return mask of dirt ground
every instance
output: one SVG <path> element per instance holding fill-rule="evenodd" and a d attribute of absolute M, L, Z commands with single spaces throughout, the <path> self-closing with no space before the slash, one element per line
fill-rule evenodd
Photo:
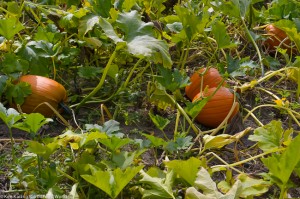
<path fill-rule="evenodd" d="M 4 123 L 0 120 L 0 166 L 1 170 L 0 177 L 0 192 L 9 190 L 9 181 L 10 169 L 7 163 L 11 161 L 10 152 L 11 147 L 8 130 Z M 121 131 L 129 135 L 137 135 L 133 133 L 133 131 L 142 131 L 146 133 L 153 133 L 159 136 L 159 132 L 155 126 L 151 123 L 150 119 L 146 120 L 145 119 L 125 125 L 125 120 L 120 119 Z M 265 103 L 271 100 L 270 96 L 256 90 L 253 90 L 240 94 L 240 103 L 243 108 L 251 109 L 261 103 Z M 273 108 L 262 108 L 255 113 L 263 124 L 267 124 L 272 120 L 280 120 L 283 122 L 284 128 L 287 128 L 289 123 L 289 119 L 287 115 L 283 114 L 278 110 Z M 243 122 L 243 118 L 246 114 L 245 112 L 241 112 L 239 116 L 234 119 L 227 129 L 225 133 L 233 134 L 243 130 L 247 127 L 251 127 L 254 129 L 258 126 L 251 117 Z M 67 128 L 61 122 L 54 120 L 55 121 L 43 127 L 39 133 L 45 136 L 56 136 L 62 133 Z M 263 164 L 259 161 L 244 164 L 240 169 L 246 172 L 246 173 L 255 175 L 261 172 L 267 172 L 267 171 Z M 231 163 L 237 161 L 236 156 L 241 159 L 246 158 L 243 154 L 233 154 L 234 145 L 230 145 L 221 150 L 222 158 L 226 161 Z M 89 122 L 99 123 L 100 119 L 99 115 L 90 116 L 89 112 L 90 108 L 78 115 L 76 115 L 80 125 L 80 121 Z M 13 128 L 12 133 L 16 143 L 21 145 L 22 140 L 31 139 L 28 133 Z M 247 136 L 243 138 L 238 146 L 240 151 L 246 149 L 254 144 L 254 143 L 248 140 Z M 258 198 L 272 198 L 272 195 L 279 192 L 278 188 L 274 186 L 269 190 L 271 191 Z M 150 165 L 153 164 L 154 159 L 151 153 L 145 153 L 143 156 L 144 162 Z M 294 198 L 300 198 L 300 188 L 291 188 L 289 191 L 290 196 Z M 132 112 L 140 112 L 140 115 L 144 115 L 143 117 L 147 118 L 148 110 L 142 109 L 136 110 L 132 109 Z M 171 123 L 166 130 L 168 136 L 172 137 L 174 129 L 174 127 Z M 300 185 L 300 178 L 293 174 L 291 178 L 294 184 Z M 223 180 L 224 176 L 220 174 L 212 177 L 217 181 Z M 253 151 L 248 151 L 254 155 L 257 153 L 257 149 L 253 149 Z M 295 85 L 293 84 L 287 86 L 290 89 L 295 89 Z M 294 130 L 299 132 L 300 131 L 299 127 L 294 125 Z M 211 164 L 221 164 L 217 160 L 210 163 Z M 260 102 L 256 101 L 258 96 L 261 100 Z M 203 131 L 208 129 L 200 126 Z M 70 117 L 70 123 L 75 124 Z M 195 136 L 195 133 L 190 135 Z"/>

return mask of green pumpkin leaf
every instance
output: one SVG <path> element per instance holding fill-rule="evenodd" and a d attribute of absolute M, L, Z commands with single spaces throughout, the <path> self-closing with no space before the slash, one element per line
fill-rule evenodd
<path fill-rule="evenodd" d="M 50 58 L 56 55 L 59 51 L 60 47 L 56 48 L 55 47 L 52 43 L 47 42 L 43 40 L 39 40 L 41 41 L 31 41 L 27 43 L 28 48 L 30 46 L 38 56 L 45 58 Z"/>
<path fill-rule="evenodd" d="M 218 6 L 221 11 L 226 15 L 233 16 L 231 17 L 239 18 L 243 17 L 244 18 L 248 12 L 249 9 L 251 4 L 251 0 L 234 0 L 226 1 L 222 0 L 222 1 Z"/>
<path fill-rule="evenodd" d="M 26 141 L 26 144 L 29 146 L 25 149 L 28 151 L 38 155 L 44 158 L 44 159 L 48 159 L 51 154 L 55 151 L 58 145 L 55 142 L 47 144 L 47 145 L 40 143 L 36 141 L 33 141 L 29 140 L 31 141 Z"/>
<path fill-rule="evenodd" d="M 32 93 L 31 88 L 29 84 L 25 82 L 21 82 L 15 85 L 11 85 L 7 88 L 6 95 L 7 98 L 10 103 L 14 102 L 13 101 L 17 104 L 21 104 L 20 105 L 24 103 L 25 97 L 29 96 Z"/>
<path fill-rule="evenodd" d="M 91 15 L 87 15 L 81 18 L 79 24 L 78 30 L 78 34 L 82 37 L 85 36 L 85 35 L 88 31 L 92 30 L 95 25 L 99 23 L 99 16 L 94 15 L 90 14 Z"/>
<path fill-rule="evenodd" d="M 31 133 L 35 133 L 36 134 L 41 127 L 46 124 L 52 121 L 54 121 L 50 118 L 45 118 L 42 114 L 38 113 L 30 113 L 32 114 L 28 114 L 24 115 L 24 118 L 22 123 L 19 123 L 12 126 L 14 127 Z"/>
<path fill-rule="evenodd" d="M 127 151 L 123 151 L 119 152 L 113 152 L 112 155 L 112 161 L 115 165 L 117 167 L 122 169 L 126 169 L 128 167 L 133 163 L 134 159 L 136 156 L 138 151 L 135 151 L 131 153 Z"/>
<path fill-rule="evenodd" d="M 106 18 L 110 16 L 109 12 L 112 7 L 113 7 L 112 2 L 113 1 L 103 0 L 88 0 L 89 4 L 90 2 L 91 8 L 93 11 L 93 12 L 102 17 Z"/>
<path fill-rule="evenodd" d="M 231 43 L 229 35 L 227 34 L 226 27 L 224 23 L 220 21 L 218 21 L 214 23 L 212 27 L 212 33 L 213 33 L 218 45 L 219 50 L 220 49 L 227 48 L 231 48 L 237 46 L 233 43 Z"/>
<path fill-rule="evenodd" d="M 113 27 L 107 20 L 103 18 L 99 18 L 99 24 L 103 30 L 107 37 L 108 37 L 114 41 L 116 43 L 121 42 L 125 42 L 120 38 L 119 37 L 115 31 Z"/>
<path fill-rule="evenodd" d="M 286 186 L 295 167 L 299 164 L 300 158 L 299 154 L 300 148 L 300 135 L 297 135 L 288 146 L 285 151 L 281 154 L 272 154 L 272 156 L 266 158 L 262 158 L 262 161 L 269 170 L 270 174 L 280 181 L 280 182 L 279 186 L 283 188 Z"/>
<path fill-rule="evenodd" d="M 282 123 L 279 121 L 271 121 L 270 123 L 262 127 L 257 128 L 254 130 L 254 134 L 249 136 L 249 140 L 256 141 L 258 142 L 258 146 L 264 151 L 268 151 L 275 148 L 279 148 L 284 140 L 282 140 L 283 134 L 284 136 L 284 131 L 282 127 Z"/>
<path fill-rule="evenodd" d="M 80 146 L 82 146 L 86 144 L 91 141 L 94 141 L 100 139 L 107 139 L 108 137 L 104 132 L 94 131 L 91 132 L 84 135 L 87 135 L 83 137 L 82 138 L 80 141 Z"/>
<path fill-rule="evenodd" d="M 167 109 L 165 108 L 170 107 L 174 106 L 174 102 L 171 100 L 166 91 L 165 87 L 164 87 L 160 84 L 156 82 L 154 83 L 149 85 L 147 93 L 149 97 L 150 102 L 154 103 L 156 105 L 160 108 L 163 109 Z"/>
<path fill-rule="evenodd" d="M 152 144 L 156 147 L 158 147 L 163 145 L 167 142 L 165 141 L 161 138 L 156 137 L 152 135 L 146 134 L 141 134 L 144 136 L 149 140 L 150 140 Z"/>
<path fill-rule="evenodd" d="M 210 98 L 208 97 L 204 98 L 203 99 L 192 102 L 188 102 L 186 103 L 186 107 L 184 109 L 188 115 L 189 115 L 193 118 L 195 118 L 203 108 Z"/>
<path fill-rule="evenodd" d="M 199 34 L 203 33 L 206 26 L 209 21 L 208 7 L 205 7 L 201 13 L 201 14 L 197 15 L 188 8 L 186 8 L 180 5 L 177 5 L 173 7 L 175 11 L 178 16 L 179 19 L 182 24 L 183 30 L 175 37 L 182 37 L 178 40 L 185 40 L 186 37 L 190 43 L 198 34 Z"/>
<path fill-rule="evenodd" d="M 7 9 L 10 13 L 11 14 L 15 15 L 13 16 L 18 16 L 19 13 L 20 15 L 20 11 L 21 11 L 18 3 L 16 2 L 7 2 Z"/>
<path fill-rule="evenodd" d="M 0 98 L 6 89 L 6 85 L 8 80 L 8 77 L 4 75 L 0 75 Z"/>
<path fill-rule="evenodd" d="M 125 135 L 124 134 L 120 132 L 120 123 L 114 120 L 109 120 L 104 123 L 103 126 L 101 126 L 97 124 L 85 124 L 86 130 L 99 130 L 100 132 L 104 132 L 110 137 L 115 136 L 121 138 Z"/>
<path fill-rule="evenodd" d="M 13 39 L 14 35 L 18 33 L 25 28 L 19 21 L 17 18 L 11 17 L 12 18 L 4 19 L 0 19 L 0 35 L 4 36 L 7 40 L 9 40 Z"/>
<path fill-rule="evenodd" d="M 192 157 L 187 160 L 179 160 L 165 161 L 164 163 L 168 168 L 173 170 L 182 178 L 192 186 L 194 185 L 197 175 L 198 172 L 200 168 L 200 166 L 205 166 L 205 162 L 204 162 L 197 158 L 193 157 Z"/>
<path fill-rule="evenodd" d="M 124 146 L 128 144 L 133 141 L 129 138 L 121 138 L 114 136 L 111 137 L 106 139 L 101 139 L 98 141 L 107 147 L 112 151 L 115 151 Z"/>
<path fill-rule="evenodd" d="M 283 20 L 278 21 L 274 23 L 276 27 L 280 28 L 281 29 L 286 32 L 286 33 L 291 40 L 295 42 L 296 48 L 297 46 L 298 51 L 300 51 L 300 35 L 298 31 L 297 30 L 296 24 L 292 21 L 283 19 Z"/>
<path fill-rule="evenodd" d="M 143 167 L 143 165 L 141 165 L 137 167 L 129 167 L 124 171 L 123 171 L 119 168 L 118 168 L 114 170 L 108 170 L 104 171 L 100 170 L 92 170 L 92 175 L 80 175 L 83 179 L 97 187 L 106 193 L 112 198 L 116 198 L 123 189 L 132 179 Z"/>
<path fill-rule="evenodd" d="M 10 128 L 20 120 L 22 119 L 22 117 L 19 112 L 16 111 L 16 110 L 12 108 L 6 109 L 0 101 L 0 119 Z"/>
<path fill-rule="evenodd" d="M 179 70 L 175 69 L 173 71 L 170 69 L 160 66 L 158 68 L 160 72 L 160 76 L 159 76 L 156 78 L 158 82 L 168 90 L 172 91 L 170 92 L 175 92 L 175 91 L 188 85 L 189 79 L 189 77 L 185 76 L 182 74 L 181 74 Z"/>
<path fill-rule="evenodd" d="M 99 67 L 89 66 L 83 66 L 85 67 L 80 67 L 78 70 L 78 75 L 83 78 L 89 79 L 98 77 L 101 72 L 101 69 Z"/>
<path fill-rule="evenodd" d="M 3 59 L 4 60 L 0 63 L 0 67 L 1 71 L 7 74 L 9 74 L 19 72 L 25 72 L 28 70 L 29 66 L 29 65 L 28 61 L 25 60 L 13 53 L 6 53 L 8 54 L 4 54 Z"/>
<path fill-rule="evenodd" d="M 148 113 L 152 121 L 158 129 L 159 128 L 162 132 L 163 130 L 170 122 L 171 121 L 166 118 L 164 118 L 158 115 L 154 115 L 154 114 L 150 112 Z"/>
<path fill-rule="evenodd" d="M 118 18 L 117 23 L 119 27 L 124 33 L 124 39 L 127 43 L 128 49 L 129 52 L 139 57 L 141 56 L 150 58 L 152 62 L 153 61 L 157 63 L 158 61 L 163 63 L 164 67 L 171 68 L 172 63 L 169 52 L 169 49 L 167 44 L 165 41 L 157 39 L 154 36 L 153 23 L 146 23 L 141 20 L 141 17 L 136 10 L 124 13 L 120 13 Z M 161 56 L 156 56 L 158 52 Z"/>
<path fill-rule="evenodd" d="M 143 198 L 156 198 L 158 199 L 171 198 L 175 199 L 172 188 L 175 175 L 173 170 L 168 170 L 166 175 L 165 178 L 153 177 L 148 174 L 142 170 L 141 169 L 140 173 L 142 177 L 143 178 L 139 181 L 142 183 L 146 184 L 150 186 L 150 188 L 146 189 L 142 189 L 141 193 L 143 194 Z"/>

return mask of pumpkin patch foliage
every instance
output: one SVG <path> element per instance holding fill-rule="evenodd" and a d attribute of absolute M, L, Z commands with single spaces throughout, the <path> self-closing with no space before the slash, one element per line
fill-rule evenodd
<path fill-rule="evenodd" d="M 153 199 L 264 198 L 300 198 L 300 136 L 300 2 L 296 0 L 83 0 L 52 0 L 16 1 L 0 1 L 0 198 L 112 198 L 116 199 L 135 198 Z"/>

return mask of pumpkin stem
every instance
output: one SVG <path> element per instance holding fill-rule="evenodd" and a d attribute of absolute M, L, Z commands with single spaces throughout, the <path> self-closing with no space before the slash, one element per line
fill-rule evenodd
<path fill-rule="evenodd" d="M 116 55 L 118 48 L 116 48 L 113 53 L 110 57 L 110 58 L 105 68 L 104 69 L 102 76 L 97 86 L 82 100 L 78 105 L 75 110 L 76 111 L 83 105 L 84 105 L 86 101 L 95 95 L 102 87 L 105 81 L 105 79 L 114 59 Z"/>
<path fill-rule="evenodd" d="M 241 20 L 244 27 L 247 35 L 248 35 L 249 38 L 256 50 L 258 55 L 259 61 L 261 68 L 261 74 L 263 75 L 261 75 L 263 78 L 264 74 L 264 67 L 262 57 L 259 49 L 249 30 L 248 29 L 243 17 L 241 17 Z"/>
<path fill-rule="evenodd" d="M 107 107 L 103 104 L 100 105 L 101 117 L 101 121 L 103 125 L 105 123 L 104 114 L 104 110 L 109 118 L 110 119 L 112 119 L 113 118 L 110 112 Z"/>
<path fill-rule="evenodd" d="M 180 106 L 172 96 L 166 93 L 166 94 L 170 100 L 171 100 L 178 110 L 184 117 L 187 121 L 196 134 L 202 135 L 202 131 L 197 127 L 189 117 L 182 107 Z"/>

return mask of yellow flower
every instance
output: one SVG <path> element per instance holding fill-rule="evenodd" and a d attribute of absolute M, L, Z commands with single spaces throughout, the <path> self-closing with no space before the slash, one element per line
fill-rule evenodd
<path fill-rule="evenodd" d="M 279 99 L 273 100 L 277 106 L 281 106 L 288 107 L 289 105 L 289 101 L 285 99 L 287 98 L 281 98 L 283 99 Z"/>

